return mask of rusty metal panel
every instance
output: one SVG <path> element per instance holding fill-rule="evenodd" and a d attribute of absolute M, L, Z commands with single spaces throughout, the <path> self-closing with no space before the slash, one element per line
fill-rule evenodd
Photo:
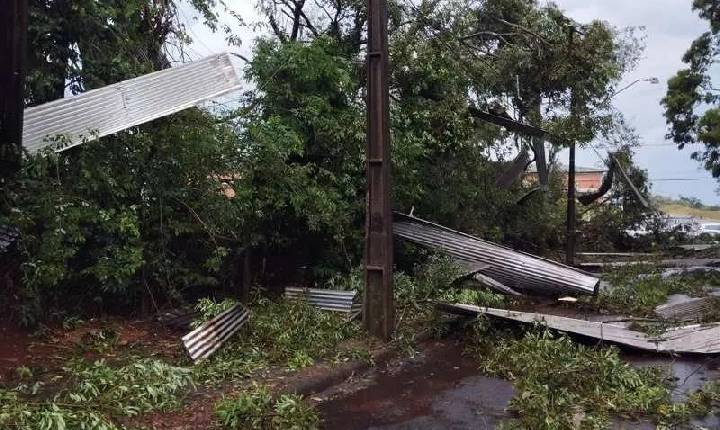
<path fill-rule="evenodd" d="M 548 295 L 575 294 L 594 294 L 599 282 L 598 278 L 587 273 L 553 261 L 526 253 L 513 250 L 507 247 L 483 240 L 465 233 L 458 232 L 436 224 L 413 217 L 395 214 L 394 231 L 396 235 L 420 245 L 436 249 L 461 261 L 489 264 L 490 268 L 484 269 L 480 272 L 515 291 Z"/>
<path fill-rule="evenodd" d="M 211 56 L 204 59 L 120 82 L 74 96 L 57 100 L 25 110 L 25 123 L 23 131 L 23 145 L 31 153 L 57 143 L 52 140 L 60 136 L 63 143 L 62 150 L 99 137 L 108 135 L 172 114 L 241 88 L 242 79 L 235 59 L 231 54 L 225 53 Z"/>
<path fill-rule="evenodd" d="M 211 355 L 218 349 L 247 322 L 250 316 L 250 312 L 242 304 L 236 304 L 231 308 L 203 324 L 198 328 L 183 336 L 182 341 L 190 357 L 195 361 L 207 358 Z"/>

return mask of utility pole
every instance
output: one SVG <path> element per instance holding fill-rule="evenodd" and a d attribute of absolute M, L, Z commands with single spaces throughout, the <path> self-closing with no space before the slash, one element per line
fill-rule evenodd
<path fill-rule="evenodd" d="M 573 135 L 570 140 L 569 153 L 567 186 L 566 235 L 566 264 L 570 266 L 574 266 L 575 260 L 576 219 L 576 168 L 575 164 L 576 146 L 576 142 Z M 575 117 L 579 114 L 578 95 L 573 87 L 571 90 L 570 111 L 571 116 Z M 569 24 L 567 28 L 568 30 L 568 57 L 572 59 L 571 52 L 574 42 L 574 36 L 577 30 L 573 24 Z"/>
<path fill-rule="evenodd" d="M 27 30 L 27 0 L 7 0 L 0 9 L 0 188 L 5 187 L 8 180 L 16 174 L 20 167 L 20 160 L 23 123 L 24 97 L 25 62 Z"/>
<path fill-rule="evenodd" d="M 393 280 L 393 249 L 391 195 L 391 169 L 389 119 L 388 52 L 387 33 L 387 0 L 368 0 L 367 87 L 367 187 L 365 238 L 365 283 L 363 313 L 363 325 L 370 334 L 389 341 L 394 327 Z"/>
<path fill-rule="evenodd" d="M 569 151 L 567 197 L 567 218 L 566 223 L 567 227 L 566 236 L 566 264 L 572 266 L 575 262 L 575 247 L 576 225 L 576 169 L 575 162 L 576 144 L 574 140 L 570 144 Z"/>

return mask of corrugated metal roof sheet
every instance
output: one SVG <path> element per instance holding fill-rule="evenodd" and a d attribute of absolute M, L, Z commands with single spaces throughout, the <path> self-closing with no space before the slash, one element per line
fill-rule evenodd
<path fill-rule="evenodd" d="M 250 311 L 240 304 L 236 304 L 231 308 L 221 313 L 194 330 L 182 337 L 183 343 L 193 361 L 198 361 L 206 358 L 211 355 L 218 349 L 246 323 L 250 317 Z"/>
<path fill-rule="evenodd" d="M 62 149 L 73 146 L 169 115 L 240 88 L 242 81 L 237 61 L 231 54 L 225 53 L 215 55 L 190 63 L 123 81 L 71 97 L 61 99 L 25 110 L 23 141 L 25 148 L 32 153 L 57 142 L 56 137 L 63 136 L 66 144 Z"/>
<path fill-rule="evenodd" d="M 458 232 L 437 224 L 406 215 L 396 214 L 393 225 L 394 234 L 415 243 L 440 250 L 459 260 L 470 262 L 486 263 L 491 266 L 479 272 L 515 290 L 549 295 L 568 294 L 593 294 L 599 282 L 598 278 L 587 273 L 559 263 L 492 243 L 464 233 Z"/>
<path fill-rule="evenodd" d="M 0 225 L 0 254 L 4 253 L 10 246 L 12 244 L 18 239 L 19 235 L 18 229 L 7 225 Z"/>

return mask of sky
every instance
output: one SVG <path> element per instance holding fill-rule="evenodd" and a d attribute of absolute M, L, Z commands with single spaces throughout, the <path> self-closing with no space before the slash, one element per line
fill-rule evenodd
<path fill-rule="evenodd" d="M 659 84 L 641 81 L 620 93 L 613 99 L 613 103 L 625 116 L 627 122 L 635 128 L 641 139 L 641 147 L 636 150 L 636 162 L 641 168 L 646 169 L 651 180 L 653 194 L 670 197 L 689 196 L 700 198 L 704 203 L 713 205 L 720 204 L 720 197 L 717 192 L 718 182 L 695 161 L 690 159 L 691 147 L 680 151 L 665 138 L 667 130 L 660 101 L 665 95 L 667 80 L 684 67 L 681 58 L 694 39 L 709 28 L 691 9 L 691 0 L 555 0 L 556 4 L 569 16 L 580 23 L 586 23 L 598 18 L 616 27 L 644 27 L 646 48 L 636 69 L 626 74 L 619 88 L 640 79 L 659 78 Z M 227 13 L 221 13 L 220 20 L 224 23 L 230 25 L 243 42 L 240 47 L 226 45 L 223 34 L 213 33 L 201 24 L 188 9 L 184 8 L 181 17 L 186 23 L 194 40 L 189 49 L 190 59 L 197 59 L 213 53 L 225 51 L 237 52 L 250 57 L 253 39 L 257 36 L 251 28 L 238 26 L 237 20 Z M 260 20 L 251 0 L 226 0 L 226 4 L 249 24 Z M 597 167 L 602 165 L 599 155 L 591 149 L 579 149 L 577 155 L 578 166 Z M 567 151 L 560 154 L 560 161 L 567 162 Z"/>

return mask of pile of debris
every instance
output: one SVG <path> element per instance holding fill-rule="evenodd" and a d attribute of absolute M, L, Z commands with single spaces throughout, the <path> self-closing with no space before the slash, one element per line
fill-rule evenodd
<path fill-rule="evenodd" d="M 440 225 L 407 215 L 395 214 L 394 233 L 405 240 L 448 254 L 464 267 L 471 271 L 476 280 L 487 287 L 504 294 L 517 295 L 521 293 L 532 295 L 554 296 L 563 301 L 575 301 L 562 295 L 597 294 L 601 280 L 590 273 L 533 255 L 516 251 Z M 715 291 L 709 297 L 697 298 L 682 296 L 671 297 L 669 303 L 657 307 L 656 312 L 661 321 L 673 321 L 679 324 L 653 335 L 634 329 L 634 320 L 630 318 L 605 318 L 599 317 L 595 320 L 587 320 L 543 313 L 525 312 L 452 303 L 437 303 L 440 309 L 449 313 L 477 317 L 481 315 L 524 323 L 540 323 L 552 329 L 649 351 L 662 352 L 713 354 L 720 353 L 720 323 L 707 323 L 703 324 L 692 322 L 701 313 L 718 306 L 720 292 Z M 681 262 L 672 267 L 697 266 L 698 261 Z"/>

